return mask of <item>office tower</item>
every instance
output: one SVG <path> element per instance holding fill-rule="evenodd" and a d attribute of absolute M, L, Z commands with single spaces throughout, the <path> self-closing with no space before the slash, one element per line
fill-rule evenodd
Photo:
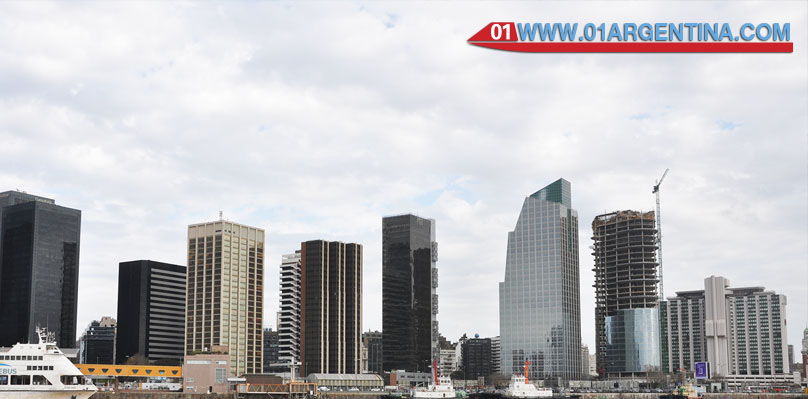
<path fill-rule="evenodd" d="M 365 371 L 381 375 L 383 373 L 382 348 L 382 333 L 377 331 L 369 331 L 362 334 L 363 346 L 367 352 Z"/>
<path fill-rule="evenodd" d="M 289 372 L 290 369 L 288 364 L 282 364 L 279 354 L 280 350 L 279 339 L 279 331 L 273 331 L 272 328 L 265 328 L 263 332 L 263 373 L 278 373 Z"/>
<path fill-rule="evenodd" d="M 606 377 L 633 376 L 660 369 L 660 354 L 658 300 L 657 288 L 658 280 L 656 255 L 657 243 L 657 231 L 655 227 L 655 216 L 653 212 L 644 213 L 628 210 L 596 216 L 592 222 L 596 304 L 596 352 L 598 356 L 598 369 L 604 370 Z"/>
<path fill-rule="evenodd" d="M 677 298 L 669 298 L 663 320 L 665 329 L 662 345 L 668 349 L 667 370 L 678 371 L 683 368 L 692 370 L 696 361 L 707 361 L 710 365 L 710 373 L 713 377 L 722 376 L 730 386 L 740 386 L 751 383 L 762 384 L 792 383 L 792 378 L 787 360 L 786 311 L 786 297 L 760 287 L 730 288 L 727 278 L 712 276 L 704 280 L 704 291 L 677 292 Z M 688 304 L 683 306 L 686 297 Z"/>
<path fill-rule="evenodd" d="M 329 373 L 348 374 L 361 372 L 362 264 L 362 248 L 361 244 L 314 240 L 301 243 L 301 310 L 301 341 L 300 345 L 301 375 L 306 376 L 313 373 Z"/>
<path fill-rule="evenodd" d="M 220 221 L 190 225 L 188 229 L 188 253 L 186 327 L 185 341 L 186 353 L 212 351 L 214 346 L 227 348 L 230 358 L 230 374 L 235 375 L 262 373 L 264 250 L 264 230 L 228 221 Z"/>
<path fill-rule="evenodd" d="M 77 303 L 81 217 L 81 211 L 56 205 L 54 200 L 28 194 L 23 192 L 7 191 L 0 194 L 0 310 L 0 346 L 10 347 L 17 343 L 36 343 L 38 339 L 35 329 L 40 326 L 55 334 L 58 346 L 62 348 L 74 348 L 76 344 Z"/>
<path fill-rule="evenodd" d="M 159 363 L 165 365 L 181 365 L 184 353 L 185 309 L 186 301 L 186 267 L 172 264 L 148 260 L 136 260 L 119 263 L 117 314 L 118 333 L 116 339 L 116 364 L 123 364 L 131 357 L 138 355 L 143 357 L 151 363 Z"/>
<path fill-rule="evenodd" d="M 301 332 L 300 328 L 301 302 L 301 255 L 299 250 L 292 254 L 283 255 L 280 270 L 280 289 L 279 293 L 280 305 L 278 317 L 279 349 L 279 361 L 289 364 L 296 364 L 300 362 L 300 340 Z"/>
<path fill-rule="evenodd" d="M 589 373 L 589 369 L 590 367 L 589 362 L 590 352 L 589 354 L 589 349 L 587 345 L 581 345 L 581 355 L 582 375 L 586 377 Z"/>
<path fill-rule="evenodd" d="M 384 217 L 382 221 L 382 233 L 383 249 L 382 272 L 383 364 L 384 370 L 404 370 L 418 372 L 429 372 L 433 360 L 439 359 L 438 331 L 438 297 L 436 291 L 438 283 L 437 256 L 437 243 L 435 239 L 435 221 L 408 214 L 404 215 Z"/>
<path fill-rule="evenodd" d="M 115 319 L 110 317 L 105 316 L 98 320 L 92 321 L 85 330 L 79 340 L 79 363 L 86 364 L 114 364 L 115 354 L 115 337 L 117 324 Z"/>
<path fill-rule="evenodd" d="M 487 377 L 491 375 L 491 338 L 480 338 L 477 334 L 475 337 L 465 341 L 462 346 L 462 362 L 465 379 L 470 380 L 476 379 L 479 377 Z"/>
<path fill-rule="evenodd" d="M 497 375 L 501 373 L 500 360 L 501 350 L 500 341 L 500 337 L 496 336 L 491 338 L 491 375 Z"/>
<path fill-rule="evenodd" d="M 800 371 L 802 378 L 808 378 L 808 328 L 806 328 L 803 333 L 802 346 L 802 352 L 801 350 L 802 358 L 802 370 Z"/>
<path fill-rule="evenodd" d="M 568 181 L 561 178 L 531 195 L 525 199 L 514 230 L 508 233 L 508 240 L 505 276 L 499 287 L 501 353 L 501 368 L 503 374 L 514 374 L 523 372 L 526 361 L 530 361 L 529 379 L 559 378 L 573 379 L 581 377 L 580 350 L 581 341 L 578 242 L 578 214 L 571 206 L 571 189 Z"/>

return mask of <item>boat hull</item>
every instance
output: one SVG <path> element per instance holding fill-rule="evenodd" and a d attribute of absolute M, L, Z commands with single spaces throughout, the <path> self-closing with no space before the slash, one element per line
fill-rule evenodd
<path fill-rule="evenodd" d="M 86 399 L 91 397 L 96 391 L 42 391 L 38 390 L 24 391 L 14 391 L 0 390 L 0 396 L 4 399 Z"/>

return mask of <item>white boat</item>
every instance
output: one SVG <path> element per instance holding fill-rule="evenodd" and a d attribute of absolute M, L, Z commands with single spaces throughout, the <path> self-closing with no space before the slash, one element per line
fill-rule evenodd
<path fill-rule="evenodd" d="M 98 390 L 70 361 L 57 346 L 53 337 L 45 333 L 44 329 L 38 329 L 39 342 L 35 344 L 16 344 L 6 352 L 0 352 L 0 398 L 17 399 L 87 399 Z"/>
<path fill-rule="evenodd" d="M 456 397 L 456 393 L 453 387 L 450 377 L 446 376 L 442 376 L 438 377 L 437 372 L 437 366 L 435 361 L 433 361 L 433 368 L 434 384 L 429 384 L 429 387 L 419 387 L 412 390 L 412 397 L 418 399 L 454 398 Z"/>
<path fill-rule="evenodd" d="M 512 375 L 508 388 L 505 392 L 505 396 L 509 398 L 528 399 L 553 397 L 553 390 L 549 388 L 538 388 L 533 384 L 528 382 L 528 368 L 529 362 L 526 362 L 525 367 L 525 372 L 524 376 L 516 375 Z"/>

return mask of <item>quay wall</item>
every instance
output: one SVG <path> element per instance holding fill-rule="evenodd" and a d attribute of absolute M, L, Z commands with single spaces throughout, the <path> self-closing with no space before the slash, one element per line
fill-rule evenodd
<path fill-rule="evenodd" d="M 808 399 L 808 394 L 794 393 L 705 393 L 703 399 Z M 659 393 L 581 393 L 581 399 L 658 399 L 660 395 Z"/>
<path fill-rule="evenodd" d="M 89 399 L 234 399 L 234 393 L 215 393 L 211 394 L 201 393 L 160 392 L 97 392 Z"/>

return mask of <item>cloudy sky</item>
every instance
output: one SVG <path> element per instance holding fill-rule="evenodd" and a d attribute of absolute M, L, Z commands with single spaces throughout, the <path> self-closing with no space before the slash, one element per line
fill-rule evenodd
<path fill-rule="evenodd" d="M 0 190 L 17 189 L 56 199 L 58 204 L 82 210 L 79 328 L 102 316 L 116 314 L 118 262 L 145 258 L 184 265 L 187 224 L 216 220 L 221 209 L 226 219 L 267 229 L 266 325 L 275 327 L 280 256 L 293 251 L 304 240 L 320 238 L 364 243 L 364 329 L 381 329 L 381 217 L 410 211 L 436 220 L 440 254 L 440 322 L 442 333 L 453 341 L 464 334 L 498 335 L 498 283 L 504 276 L 507 232 L 513 229 L 524 197 L 562 176 L 572 183 L 573 207 L 579 211 L 583 342 L 594 346 L 593 283 L 590 224 L 595 215 L 619 209 L 653 210 L 652 186 L 666 168 L 671 170 L 662 187 L 665 293 L 703 288 L 703 277 L 725 275 L 734 286 L 763 286 L 788 296 L 789 343 L 797 344 L 808 321 L 808 43 L 805 2 L 767 3 L 466 3 L 68 2 L 2 2 L 0 12 Z M 491 21 L 557 22 L 668 22 L 791 23 L 794 54 L 516 54 L 473 47 L 464 41 Z"/>

